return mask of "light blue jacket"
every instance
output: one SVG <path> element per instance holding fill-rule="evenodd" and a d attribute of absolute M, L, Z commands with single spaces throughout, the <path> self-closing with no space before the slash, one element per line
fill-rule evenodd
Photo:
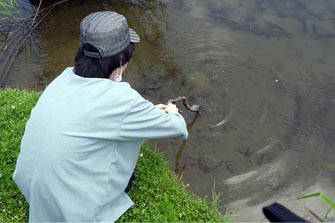
<path fill-rule="evenodd" d="M 13 178 L 29 203 L 29 221 L 67 221 L 78 222 L 115 221 L 134 204 L 124 191 L 133 172 L 138 158 L 141 139 L 148 139 L 179 136 L 187 138 L 188 134 L 185 121 L 181 115 L 164 111 L 156 108 L 152 103 L 144 99 L 125 82 L 115 82 L 108 79 L 92 78 L 83 78 L 74 74 L 72 68 L 68 68 L 53 81 L 45 90 L 32 111 L 30 119 L 27 123 L 21 144 L 21 148 Z"/>

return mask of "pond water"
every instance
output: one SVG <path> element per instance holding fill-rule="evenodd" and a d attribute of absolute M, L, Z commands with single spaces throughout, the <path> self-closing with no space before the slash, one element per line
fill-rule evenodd
<path fill-rule="evenodd" d="M 171 168 L 182 177 L 182 181 L 189 185 L 188 189 L 198 195 L 211 197 L 212 190 L 222 194 L 221 211 L 228 207 L 237 210 L 236 221 L 261 221 L 263 217 L 261 208 L 275 201 L 279 202 L 306 218 L 310 217 L 304 206 L 322 215 L 328 208 L 319 199 L 293 200 L 299 195 L 322 191 L 335 200 L 335 172 L 334 168 L 335 154 L 335 62 L 335 39 L 334 20 L 335 2 L 331 0 L 175 0 L 146 1 L 142 0 L 105 1 L 71 1 L 56 7 L 34 32 L 24 48 L 16 58 L 10 71 L 1 85 L 41 90 L 67 66 L 72 66 L 79 39 L 79 22 L 85 15 L 98 10 L 114 10 L 126 15 L 129 23 L 141 36 L 142 42 L 136 46 L 136 51 L 124 78 L 145 97 L 156 103 L 166 102 L 171 98 L 186 96 L 191 104 L 200 104 L 204 110 L 198 116 L 184 109 L 183 114 L 189 124 L 190 138 L 183 142 L 178 139 L 168 139 L 152 141 L 171 163 Z M 1 70 L 5 65 L 5 56 L 0 58 Z"/>

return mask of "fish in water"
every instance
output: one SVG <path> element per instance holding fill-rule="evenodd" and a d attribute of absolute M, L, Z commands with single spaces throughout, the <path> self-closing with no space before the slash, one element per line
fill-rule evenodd
<path fill-rule="evenodd" d="M 233 112 L 232 110 L 223 120 L 216 124 L 211 126 L 211 128 L 215 128 L 220 126 L 224 124 L 230 120 L 232 116 Z"/>

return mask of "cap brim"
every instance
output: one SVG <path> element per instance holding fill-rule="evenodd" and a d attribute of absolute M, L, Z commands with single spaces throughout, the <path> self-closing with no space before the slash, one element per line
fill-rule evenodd
<path fill-rule="evenodd" d="M 130 42 L 136 43 L 140 42 L 140 37 L 138 35 L 133 29 L 129 28 Z"/>

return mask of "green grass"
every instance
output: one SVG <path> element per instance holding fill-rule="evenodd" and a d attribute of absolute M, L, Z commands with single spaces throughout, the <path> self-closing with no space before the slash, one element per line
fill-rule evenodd
<path fill-rule="evenodd" d="M 314 212 L 308 208 L 307 209 L 318 221 L 322 222 L 326 222 L 327 219 L 329 214 L 332 210 L 335 211 L 335 201 L 334 201 L 322 192 L 317 192 L 310 194 L 301 196 L 297 198 L 298 200 L 301 199 L 305 199 L 315 197 L 317 197 L 324 201 L 328 206 L 328 209 L 322 217 Z"/>
<path fill-rule="evenodd" d="M 6 16 L 10 16 L 11 15 L 15 12 L 16 12 L 15 8 L 17 4 L 16 0 L 0 0 L 0 15 Z M 1 22 L 1 18 L 0 20 Z"/>
<path fill-rule="evenodd" d="M 18 190 L 11 177 L 14 169 L 19 149 L 20 142 L 24 129 L 25 124 L 32 108 L 38 98 L 39 94 L 35 92 L 12 90 L 0 90 L 0 222 L 27 221 L 27 208 L 28 206 L 22 194 Z"/>
<path fill-rule="evenodd" d="M 226 222 L 231 222 L 230 214 L 221 215 L 217 210 L 216 205 L 217 201 L 212 202 L 208 202 L 195 196 L 186 190 L 184 186 L 180 183 L 169 169 L 168 164 L 163 158 L 160 153 L 150 148 L 148 142 L 143 142 L 139 159 L 135 172 L 136 179 L 132 189 L 130 195 L 135 204 L 134 207 L 127 211 L 119 220 L 119 222 Z M 6 89 L 0 91 L 0 197 L 0 222 L 26 222 L 28 219 L 28 205 L 16 186 L 11 177 L 14 169 L 19 150 L 20 141 L 23 133 L 25 124 L 29 116 L 31 110 L 41 93 L 26 90 Z"/>

